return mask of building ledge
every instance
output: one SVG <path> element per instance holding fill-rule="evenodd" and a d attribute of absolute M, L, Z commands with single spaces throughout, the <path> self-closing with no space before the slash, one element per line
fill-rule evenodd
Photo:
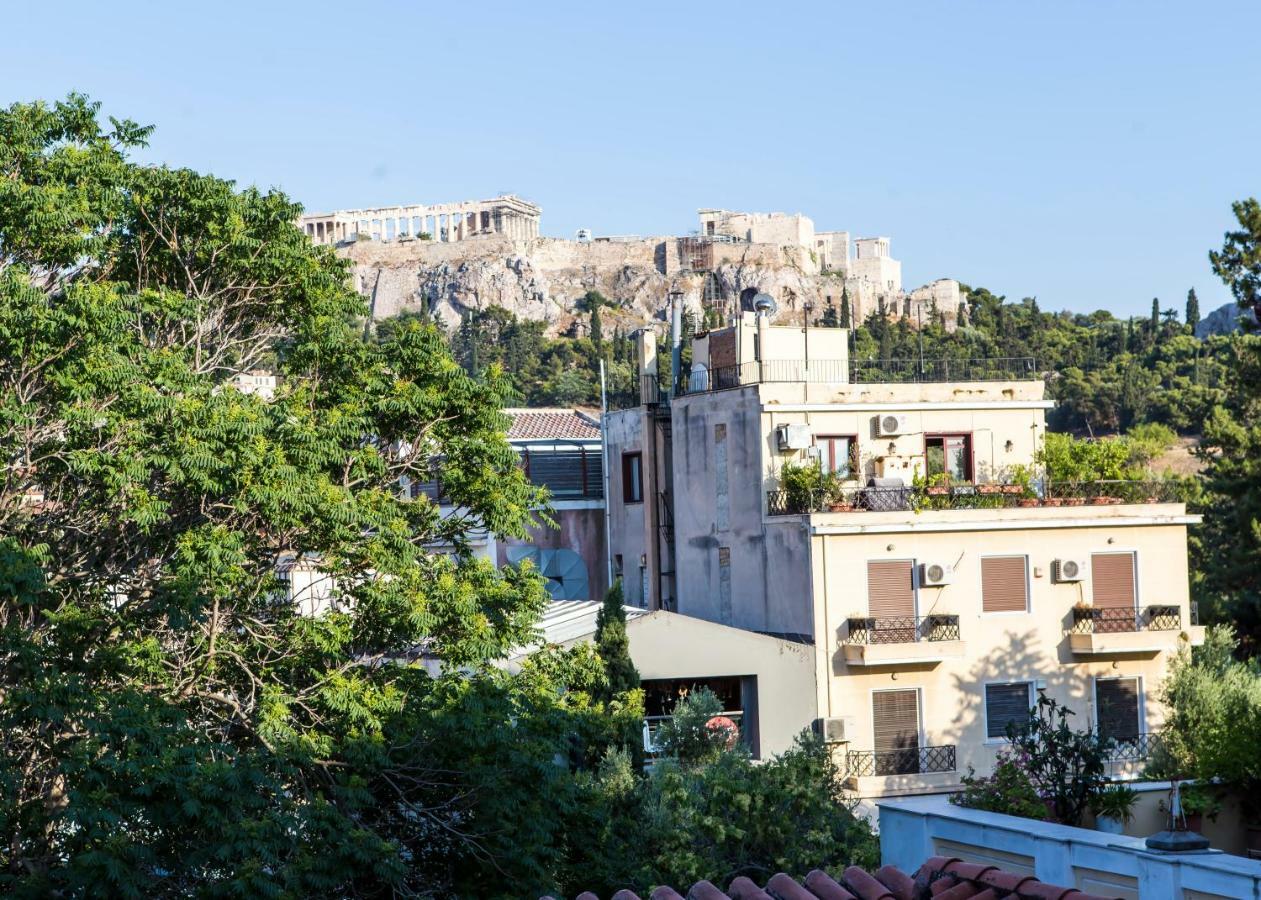
<path fill-rule="evenodd" d="M 1069 646 L 1072 653 L 1078 655 L 1147 654 L 1153 654 L 1176 649 L 1181 635 L 1179 631 L 1145 631 L 1075 634 L 1069 634 Z"/>
<path fill-rule="evenodd" d="M 962 640 L 942 641 L 913 641 L 904 643 L 842 644 L 844 659 L 847 665 L 853 667 L 888 666 L 934 662 L 963 657 L 965 646 Z"/>

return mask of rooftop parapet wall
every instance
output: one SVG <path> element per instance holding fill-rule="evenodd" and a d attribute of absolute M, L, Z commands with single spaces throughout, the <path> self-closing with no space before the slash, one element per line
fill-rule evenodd
<path fill-rule="evenodd" d="M 810 404 L 876 404 L 887 405 L 928 404 L 971 404 L 979 407 L 998 404 L 1009 405 L 1019 404 L 1029 408 L 1049 408 L 1052 402 L 1045 400 L 1045 382 L 1038 380 L 984 381 L 977 382 L 844 384 L 824 383 L 763 383 L 757 385 L 763 406 L 769 410 L 787 405 Z"/>

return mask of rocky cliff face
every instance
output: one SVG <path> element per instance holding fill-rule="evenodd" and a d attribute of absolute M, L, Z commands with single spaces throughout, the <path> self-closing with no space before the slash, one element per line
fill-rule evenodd
<path fill-rule="evenodd" d="M 685 239 L 648 238 L 631 241 L 578 242 L 544 237 L 523 241 L 492 234 L 447 244 L 429 241 L 360 242 L 344 246 L 337 251 L 352 262 L 357 285 L 371 303 L 373 317 L 378 319 L 427 306 L 434 317 L 455 326 L 466 311 L 500 306 L 523 318 L 546 321 L 552 334 L 567 329 L 574 320 L 576 303 L 590 290 L 598 291 L 621 307 L 623 320 L 642 323 L 665 320 L 671 291 L 681 292 L 689 309 L 700 310 L 707 298 L 722 297 L 735 309 L 757 292 L 766 292 L 777 300 L 783 322 L 799 318 L 806 301 L 813 302 L 818 317 L 829 298 L 839 307 L 845 278 L 821 271 L 807 250 L 798 247 L 742 243 L 706 245 L 704 265 L 698 268 Z M 851 283 L 850 294 L 856 300 L 861 286 Z"/>
<path fill-rule="evenodd" d="M 1224 335 L 1241 330 L 1240 319 L 1245 318 L 1255 322 L 1255 315 L 1251 310 L 1245 311 L 1240 309 L 1238 305 L 1232 302 L 1224 305 L 1212 311 L 1194 327 L 1196 337 L 1203 338 L 1214 335 Z"/>

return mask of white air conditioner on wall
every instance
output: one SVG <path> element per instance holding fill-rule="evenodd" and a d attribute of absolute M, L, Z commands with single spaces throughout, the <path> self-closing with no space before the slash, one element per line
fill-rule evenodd
<path fill-rule="evenodd" d="M 855 719 L 851 716 L 843 717 L 824 717 L 816 720 L 816 728 L 820 736 L 825 743 L 839 743 L 851 741 L 855 725 Z"/>
<path fill-rule="evenodd" d="M 1078 582 L 1085 579 L 1087 571 L 1087 564 L 1086 560 L 1070 559 L 1056 559 L 1053 564 L 1053 579 L 1057 582 L 1063 583 L 1068 582 Z"/>
<path fill-rule="evenodd" d="M 876 421 L 877 429 L 877 436 L 894 436 L 907 433 L 910 429 L 908 415 L 884 414 L 878 417 Z"/>
<path fill-rule="evenodd" d="M 953 580 L 953 567 L 947 564 L 927 562 L 920 565 L 920 587 L 935 587 L 950 584 Z"/>
<path fill-rule="evenodd" d="M 809 424 L 785 424 L 777 426 L 776 430 L 777 444 L 779 451 L 785 451 L 809 448 L 814 440 Z"/>

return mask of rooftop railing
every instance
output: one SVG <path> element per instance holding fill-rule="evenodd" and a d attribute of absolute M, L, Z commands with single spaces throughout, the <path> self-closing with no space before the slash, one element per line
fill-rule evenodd
<path fill-rule="evenodd" d="M 1152 605 L 1142 608 L 1112 608 L 1074 607 L 1073 612 L 1073 623 L 1069 633 L 1076 634 L 1107 634 L 1130 633 L 1142 631 L 1177 631 L 1181 629 L 1181 608 L 1176 605 Z"/>
<path fill-rule="evenodd" d="M 1096 481 L 1092 482 L 1060 482 L 1041 486 L 1041 490 L 1020 485 L 989 484 L 971 485 L 854 487 L 841 489 L 809 491 L 768 491 L 767 496 L 767 514 L 772 516 L 836 512 L 987 509 L 1027 507 L 1094 506 L 1146 503 L 1185 502 L 1185 487 L 1174 481 Z"/>
<path fill-rule="evenodd" d="M 920 617 L 893 617 L 851 618 L 847 620 L 847 634 L 843 643 L 868 645 L 879 644 L 913 643 L 923 641 L 956 641 L 960 639 L 960 620 L 958 615 L 940 614 Z"/>
<path fill-rule="evenodd" d="M 929 746 L 879 751 L 849 751 L 846 755 L 847 774 L 854 777 L 920 774 L 952 772 L 956 770 L 956 747 L 952 745 L 942 746 Z"/>

